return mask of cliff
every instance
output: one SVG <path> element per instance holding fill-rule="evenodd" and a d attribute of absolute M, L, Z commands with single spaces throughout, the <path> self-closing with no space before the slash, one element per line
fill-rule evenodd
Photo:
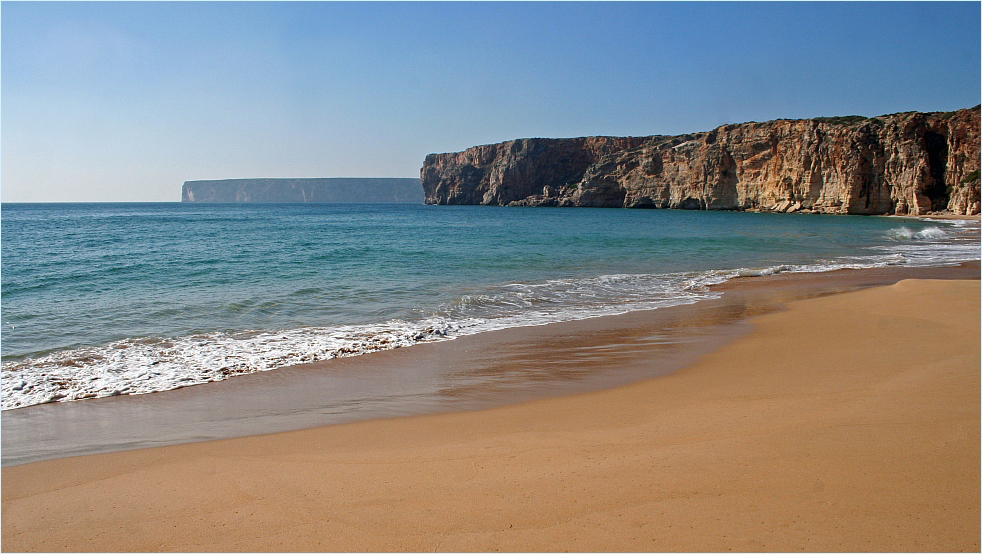
<path fill-rule="evenodd" d="M 424 201 L 419 179 L 411 178 L 313 178 L 309 179 L 237 179 L 186 181 L 182 189 L 182 202 L 407 202 L 418 203 Z"/>
<path fill-rule="evenodd" d="M 951 112 L 908 112 L 869 118 L 858 116 L 728 124 L 707 132 L 679 136 L 597 137 L 562 139 L 524 139 L 473 147 L 462 152 L 427 155 L 420 173 L 427 204 L 461 204 L 711 209 L 850 214 L 921 214 L 944 211 L 959 214 L 980 213 L 980 106 Z"/>

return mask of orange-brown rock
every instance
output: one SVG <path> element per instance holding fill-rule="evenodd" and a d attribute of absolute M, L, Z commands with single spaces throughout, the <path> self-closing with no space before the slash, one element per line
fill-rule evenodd
<path fill-rule="evenodd" d="M 427 204 L 458 204 L 664 208 L 791 211 L 854 214 L 923 214 L 934 212 L 977 215 L 980 210 L 979 176 L 980 158 L 980 107 L 950 112 L 907 112 L 871 118 L 856 116 L 723 125 L 712 131 L 679 136 L 622 137 L 592 137 L 568 139 L 523 139 L 475 147 L 460 152 L 427 156 L 420 174 Z"/>

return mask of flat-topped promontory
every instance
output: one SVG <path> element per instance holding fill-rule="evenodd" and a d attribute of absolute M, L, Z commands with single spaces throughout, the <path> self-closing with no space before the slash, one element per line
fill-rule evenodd
<path fill-rule="evenodd" d="M 185 182 L 182 191 L 182 202 L 214 202 L 218 203 L 237 202 L 357 202 L 382 203 L 403 202 L 419 203 L 424 201 L 418 178 L 261 178 L 254 179 L 194 180 Z"/>

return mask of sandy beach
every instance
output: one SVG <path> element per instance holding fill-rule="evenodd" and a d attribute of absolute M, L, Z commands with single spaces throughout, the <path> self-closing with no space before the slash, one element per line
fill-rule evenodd
<path fill-rule="evenodd" d="M 676 373 L 617 388 L 476 411 L 366 421 L 291 432 L 37 462 L 2 469 L 2 548 L 7 551 L 392 551 L 725 551 L 978 551 L 980 547 L 980 302 L 978 281 L 905 280 L 893 285 L 792 302 L 784 310 L 752 317 L 752 331 Z"/>

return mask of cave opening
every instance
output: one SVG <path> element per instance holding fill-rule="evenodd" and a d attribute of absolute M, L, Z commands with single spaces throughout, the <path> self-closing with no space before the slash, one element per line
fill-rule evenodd
<path fill-rule="evenodd" d="M 940 134 L 929 131 L 925 133 L 925 144 L 928 154 L 929 170 L 933 181 L 924 188 L 923 193 L 931 200 L 931 211 L 940 211 L 947 208 L 949 200 L 949 194 L 945 179 L 946 175 L 948 154 L 948 142 L 946 137 Z"/>

